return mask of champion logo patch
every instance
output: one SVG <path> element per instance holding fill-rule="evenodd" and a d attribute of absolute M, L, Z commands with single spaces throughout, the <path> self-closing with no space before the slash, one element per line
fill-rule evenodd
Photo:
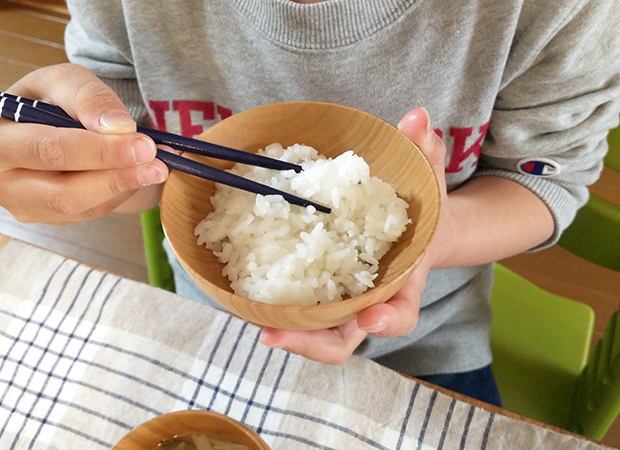
<path fill-rule="evenodd" d="M 547 158 L 541 158 L 533 159 L 527 158 L 519 161 L 517 165 L 518 172 L 528 175 L 544 177 L 552 177 L 560 174 L 561 168 L 557 162 Z"/>

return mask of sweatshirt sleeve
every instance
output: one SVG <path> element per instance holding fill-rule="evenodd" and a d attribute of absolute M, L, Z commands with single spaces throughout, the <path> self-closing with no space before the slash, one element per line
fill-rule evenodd
<path fill-rule="evenodd" d="M 523 185 L 535 192 L 548 206 L 555 220 L 556 226 L 554 236 L 535 249 L 548 247 L 556 242 L 565 228 L 572 222 L 578 209 L 587 202 L 589 193 L 587 187 L 599 178 L 607 148 L 606 136 L 609 130 L 618 125 L 620 108 L 620 34 L 617 29 L 620 18 L 620 8 L 614 6 L 615 0 L 574 0 L 563 14 L 557 14 L 558 8 L 544 8 L 543 3 L 533 1 L 525 3 L 521 20 L 516 32 L 511 56 L 506 64 L 505 76 L 494 106 L 487 136 L 483 144 L 479 166 L 474 176 L 497 176 L 510 179 Z M 543 166 L 549 162 L 551 171 L 524 170 Z"/>
<path fill-rule="evenodd" d="M 68 0 L 67 4 L 71 17 L 65 32 L 65 46 L 69 61 L 82 66 L 93 72 L 117 93 L 136 121 L 144 126 L 150 124 L 147 111 L 140 92 L 137 80 L 123 12 L 122 2 L 118 0 L 111 0 L 104 2 L 92 2 L 85 0 Z"/>

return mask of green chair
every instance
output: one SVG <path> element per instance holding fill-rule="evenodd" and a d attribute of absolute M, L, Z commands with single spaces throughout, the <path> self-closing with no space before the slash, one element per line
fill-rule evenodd
<path fill-rule="evenodd" d="M 588 364 L 577 380 L 573 397 L 573 404 L 569 421 L 569 429 L 576 433 L 584 435 L 596 440 L 600 440 L 614 421 L 620 409 L 620 316 L 617 310 L 612 316 L 606 326 L 603 338 L 595 345 Z"/>
<path fill-rule="evenodd" d="M 494 359 L 492 366 L 505 409 L 573 432 L 595 440 L 602 438 L 620 412 L 620 317 L 618 312 L 614 313 L 607 325 L 603 337 L 596 345 L 588 358 L 594 322 L 594 312 L 588 305 L 549 293 L 500 265 L 496 263 L 495 284 L 491 299 L 493 322 L 491 333 L 491 345 Z"/>
<path fill-rule="evenodd" d="M 569 429 L 597 440 L 602 438 L 620 410 L 620 311 L 615 311 L 606 326 L 603 337 L 595 346 L 591 353 L 589 363 L 576 382 L 575 392 L 569 425 Z M 578 214 L 573 224 L 566 230 L 559 244 L 572 253 L 591 262 L 616 271 L 620 271 L 620 206 L 592 194 L 588 203 Z M 605 167 L 620 173 L 620 126 L 610 131 L 608 137 L 609 151 L 605 159 Z"/>
<path fill-rule="evenodd" d="M 607 325 L 603 337 L 595 346 L 588 358 L 594 319 L 594 313 L 589 306 L 545 291 L 496 263 L 495 285 L 491 300 L 494 319 L 491 335 L 491 342 L 494 359 L 492 365 L 505 408 L 509 410 L 596 440 L 601 439 L 620 412 L 620 320 L 618 310 L 614 313 Z M 563 234 L 558 245 L 579 257 L 609 269 L 620 271 L 620 207 L 591 193 L 589 201 L 578 213 L 574 221 Z M 609 151 L 605 159 L 605 166 L 620 173 L 620 126 L 608 134 Z"/>
<path fill-rule="evenodd" d="M 608 153 L 605 158 L 605 166 L 606 166 L 620 173 L 620 126 L 619 126 L 609 132 L 607 140 L 609 147 Z"/>
<path fill-rule="evenodd" d="M 492 368 L 496 378 L 504 409 L 562 428 L 568 428 L 573 393 L 575 382 L 586 365 L 594 323 L 594 312 L 588 305 L 552 294 L 536 286 L 503 266 L 495 264 L 495 283 L 491 298 L 493 321 L 491 333 L 491 344 L 493 355 Z"/>
<path fill-rule="evenodd" d="M 592 193 L 587 204 L 579 210 L 574 221 L 563 233 L 558 243 L 559 246 L 578 256 L 591 262 L 616 271 L 620 271 L 620 207 Z"/>
<path fill-rule="evenodd" d="M 596 264 L 620 272 L 620 206 L 606 200 L 594 194 L 590 194 L 590 198 L 587 204 L 579 210 L 574 221 L 563 233 L 558 243 L 559 246 L 580 257 Z M 620 127 L 610 131 L 608 138 L 609 150 L 605 160 L 605 166 L 620 173 Z"/>
<path fill-rule="evenodd" d="M 160 207 L 157 206 L 147 211 L 141 213 L 141 221 L 149 281 L 151 285 L 173 292 L 175 291 L 174 279 L 172 269 L 168 262 L 167 256 L 163 247 L 164 234 L 161 224 L 160 211 Z"/>

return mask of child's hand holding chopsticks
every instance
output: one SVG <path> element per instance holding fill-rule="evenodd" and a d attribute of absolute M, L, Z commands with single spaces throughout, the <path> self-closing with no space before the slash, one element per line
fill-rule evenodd
<path fill-rule="evenodd" d="M 81 122 L 86 129 L 65 129 L 33 124 L 19 124 L 6 120 L 0 120 L 0 205 L 6 209 L 20 222 L 36 222 L 69 225 L 105 215 L 129 200 L 137 191 L 146 186 L 152 186 L 124 206 L 139 211 L 155 205 L 159 198 L 160 184 L 167 179 L 168 169 L 164 163 L 156 158 L 156 146 L 151 138 L 136 132 L 136 125 L 116 94 L 91 72 L 77 65 L 64 64 L 40 69 L 29 74 L 9 89 L 10 93 L 36 99 L 45 99 L 60 106 L 72 116 Z"/>

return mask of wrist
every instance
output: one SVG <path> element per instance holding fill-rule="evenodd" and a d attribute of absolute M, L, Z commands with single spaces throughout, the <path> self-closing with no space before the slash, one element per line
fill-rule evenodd
<path fill-rule="evenodd" d="M 433 269 L 460 267 L 483 264 L 499 260 L 528 250 L 543 242 L 553 234 L 555 224 L 552 214 L 546 205 L 535 193 L 523 186 L 509 179 L 494 177 L 482 177 L 472 179 L 448 195 L 442 208 L 442 216 L 431 249 L 430 261 Z"/>

